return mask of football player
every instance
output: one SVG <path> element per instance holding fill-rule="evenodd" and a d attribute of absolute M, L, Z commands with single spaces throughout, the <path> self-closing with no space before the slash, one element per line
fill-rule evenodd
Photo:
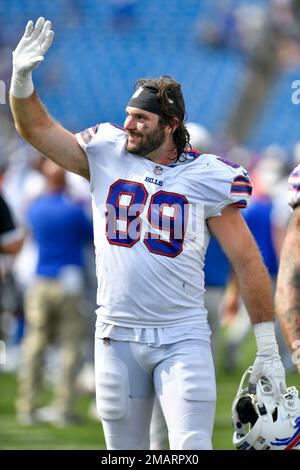
<path fill-rule="evenodd" d="M 281 324 L 288 344 L 294 351 L 292 355 L 292 359 L 300 374 L 300 237 L 299 233 L 300 223 L 300 165 L 298 165 L 291 174 L 288 181 L 289 185 L 288 192 L 290 207 L 294 210 L 288 226 L 280 257 L 280 262 L 277 282 L 276 295 L 276 307 Z"/>
<path fill-rule="evenodd" d="M 98 283 L 95 352 L 96 398 L 108 449 L 149 449 L 149 427 L 154 396 L 158 396 L 167 424 L 171 449 L 211 449 L 216 396 L 215 378 L 210 346 L 210 334 L 204 302 L 204 259 L 210 233 L 214 234 L 236 271 L 253 326 L 257 344 L 257 354 L 250 380 L 254 386 L 260 376 L 266 376 L 274 385 L 275 393 L 279 396 L 285 388 L 285 377 L 274 332 L 274 316 L 270 282 L 256 245 L 238 209 L 248 206 L 252 188 L 247 173 L 243 168 L 214 155 L 201 155 L 189 149 L 189 136 L 185 126 L 185 105 L 180 85 L 170 77 L 140 80 L 126 107 L 124 129 L 109 123 L 100 124 L 74 135 L 51 118 L 35 92 L 32 80 L 32 70 L 39 65 L 51 43 L 54 35 L 49 21 L 39 18 L 35 24 L 28 22 L 24 35 L 13 54 L 13 73 L 10 94 L 10 102 L 17 130 L 31 145 L 66 169 L 81 175 L 90 181 L 92 199 Z"/>

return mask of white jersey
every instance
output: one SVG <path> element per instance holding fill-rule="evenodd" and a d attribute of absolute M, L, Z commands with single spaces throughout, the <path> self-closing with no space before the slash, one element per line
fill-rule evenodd
<path fill-rule="evenodd" d="M 123 129 L 106 123 L 76 134 L 78 142 L 88 157 L 92 200 L 98 286 L 97 298 L 99 319 L 105 323 L 126 327 L 153 328 L 200 324 L 206 322 L 207 313 L 204 306 L 204 258 L 209 239 L 209 233 L 206 221 L 209 217 L 218 216 L 226 205 L 234 204 L 242 208 L 247 206 L 251 193 L 251 185 L 246 171 L 240 166 L 213 155 L 199 155 L 194 151 L 185 153 L 178 163 L 167 166 L 157 164 L 146 158 L 128 153 L 126 149 L 127 135 Z"/>
<path fill-rule="evenodd" d="M 293 209 L 300 204 L 300 163 L 292 172 L 288 180 L 288 200 L 289 204 L 291 207 Z"/>

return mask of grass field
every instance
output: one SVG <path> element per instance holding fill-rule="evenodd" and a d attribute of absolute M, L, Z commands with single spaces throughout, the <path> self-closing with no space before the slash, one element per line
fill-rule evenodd
<path fill-rule="evenodd" d="M 85 421 L 79 426 L 69 426 L 62 429 L 58 429 L 48 424 L 37 424 L 33 426 L 19 426 L 16 421 L 14 410 L 14 402 L 16 394 L 16 378 L 14 374 L 0 373 L 0 449 L 45 449 L 70 450 L 105 449 L 103 434 L 99 423 L 88 418 L 87 411 L 92 398 L 87 395 L 79 396 L 77 403 L 78 411 Z M 254 348 L 253 339 L 250 339 L 240 352 L 240 367 L 238 373 L 227 375 L 221 367 L 217 367 L 217 388 L 218 392 L 217 409 L 213 441 L 215 450 L 232 449 L 231 404 L 236 392 L 242 373 L 250 363 L 254 356 Z M 300 378 L 296 373 L 288 376 L 287 381 L 288 385 L 295 385 L 300 389 Z M 49 397 L 49 392 L 44 397 L 45 402 Z"/>

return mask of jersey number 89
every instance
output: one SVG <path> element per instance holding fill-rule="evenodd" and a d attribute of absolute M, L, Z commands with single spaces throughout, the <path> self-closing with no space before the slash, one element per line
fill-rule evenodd
<path fill-rule="evenodd" d="M 188 202 L 185 196 L 161 190 L 152 195 L 150 201 L 147 213 L 148 229 L 144 234 L 143 241 L 148 250 L 152 253 L 164 256 L 175 257 L 181 253 L 188 219 Z M 110 244 L 117 245 L 130 248 L 140 240 L 142 229 L 142 222 L 140 216 L 143 212 L 149 196 L 145 186 L 141 183 L 119 179 L 111 185 L 106 202 L 107 209 L 106 230 L 106 237 Z"/>

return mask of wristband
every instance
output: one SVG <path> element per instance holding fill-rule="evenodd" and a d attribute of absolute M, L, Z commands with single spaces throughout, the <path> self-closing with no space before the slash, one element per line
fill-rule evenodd
<path fill-rule="evenodd" d="M 256 339 L 257 349 L 258 353 L 263 353 L 270 352 L 278 353 L 278 346 L 275 334 L 274 325 L 274 321 L 263 322 L 257 323 L 253 325 L 254 332 Z"/>

